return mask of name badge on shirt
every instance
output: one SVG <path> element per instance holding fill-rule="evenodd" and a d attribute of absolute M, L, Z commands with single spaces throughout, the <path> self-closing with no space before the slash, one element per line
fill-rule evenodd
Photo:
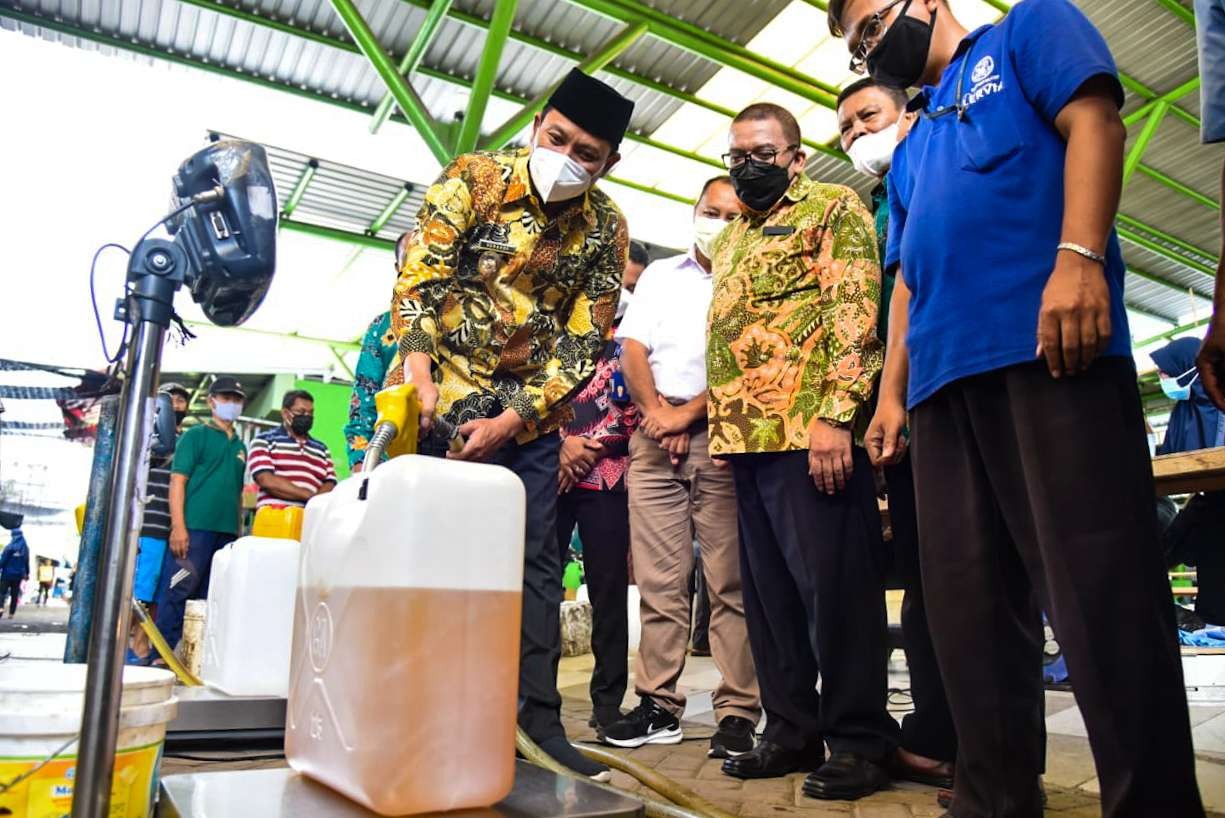
<path fill-rule="evenodd" d="M 497 222 L 479 225 L 475 230 L 474 238 L 469 244 L 469 250 L 477 256 L 477 271 L 483 277 L 493 276 L 509 257 L 515 255 L 516 249 L 509 239 L 509 228 L 505 225 Z"/>
<path fill-rule="evenodd" d="M 796 230 L 795 226 L 775 225 L 770 225 L 763 228 L 763 236 L 785 236 L 793 234 Z"/>

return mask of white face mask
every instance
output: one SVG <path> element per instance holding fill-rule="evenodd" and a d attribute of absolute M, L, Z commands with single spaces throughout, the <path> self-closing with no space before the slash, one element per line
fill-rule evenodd
<path fill-rule="evenodd" d="M 694 243 L 698 250 L 708 259 L 713 258 L 713 247 L 716 240 L 728 223 L 722 219 L 716 218 L 699 216 L 694 219 Z"/>
<path fill-rule="evenodd" d="M 876 177 L 883 177 L 890 169 L 893 153 L 898 141 L 898 125 L 896 122 L 880 131 L 860 136 L 846 151 L 849 156 L 855 169 L 864 174 Z"/>
<path fill-rule="evenodd" d="M 539 145 L 535 145 L 529 157 L 529 171 L 531 179 L 537 190 L 546 202 L 551 203 L 564 201 L 578 197 L 591 187 L 594 181 L 590 173 L 581 165 L 566 155 Z"/>

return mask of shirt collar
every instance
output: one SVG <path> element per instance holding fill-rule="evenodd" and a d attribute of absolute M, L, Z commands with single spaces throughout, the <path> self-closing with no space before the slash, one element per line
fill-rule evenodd
<path fill-rule="evenodd" d="M 691 266 L 695 271 L 704 276 L 710 276 L 712 273 L 703 268 L 697 258 L 697 251 L 695 246 L 691 244 L 688 250 L 683 256 L 680 266 Z"/>
<path fill-rule="evenodd" d="M 531 148 L 529 145 L 514 152 L 510 176 L 503 198 L 503 204 L 511 204 L 525 200 L 532 201 L 543 213 L 543 203 L 538 200 L 532 188 L 529 167 Z M 573 207 L 567 208 L 558 218 L 572 220 L 576 212 L 580 213 L 588 228 L 593 228 L 597 222 L 595 211 L 591 201 L 591 188 L 583 194 L 581 206 L 577 210 Z"/>
<path fill-rule="evenodd" d="M 784 198 L 793 203 L 797 203 L 803 201 L 813 190 L 815 183 L 806 176 L 804 172 L 800 172 L 791 183 L 784 195 Z"/>

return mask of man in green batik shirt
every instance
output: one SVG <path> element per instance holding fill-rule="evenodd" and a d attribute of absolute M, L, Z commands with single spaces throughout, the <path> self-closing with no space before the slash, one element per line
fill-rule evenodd
<path fill-rule="evenodd" d="M 876 332 L 880 298 L 880 269 L 872 219 L 852 189 L 810 181 L 803 173 L 806 158 L 796 118 L 778 105 L 763 103 L 746 108 L 733 120 L 725 162 L 745 211 L 723 231 L 713 250 L 714 293 L 709 316 L 707 367 L 711 455 L 729 460 L 735 482 L 741 534 L 741 573 L 747 629 L 767 719 L 763 739 L 754 750 L 724 762 L 723 773 L 742 779 L 780 777 L 799 770 L 810 772 L 804 792 L 823 799 L 855 799 L 885 787 L 900 730 L 886 709 L 886 623 L 881 530 L 873 473 L 865 451 L 853 443 L 851 427 L 869 399 L 883 358 Z"/>

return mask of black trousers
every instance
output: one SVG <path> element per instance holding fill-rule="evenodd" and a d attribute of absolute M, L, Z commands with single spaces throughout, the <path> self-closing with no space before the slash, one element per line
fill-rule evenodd
<path fill-rule="evenodd" d="M 834 752 L 850 752 L 880 762 L 893 753 L 898 741 L 898 725 L 887 712 L 886 615 L 884 596 L 884 549 L 872 470 L 864 450 L 856 448 L 850 486 L 833 496 L 818 492 L 807 472 L 807 451 L 737 455 L 731 459 L 738 501 L 743 594 L 749 638 L 767 719 L 764 739 L 790 749 L 818 748 L 824 740 Z"/>
<path fill-rule="evenodd" d="M 908 751 L 931 759 L 954 761 L 957 748 L 956 732 L 932 642 L 920 573 L 919 538 L 911 459 L 908 455 L 899 464 L 885 468 L 895 567 L 904 591 L 901 621 L 914 710 L 903 718 L 901 745 Z"/>
<path fill-rule="evenodd" d="M 11 580 L 3 580 L 0 584 L 0 611 L 1 613 L 7 596 L 9 601 L 8 608 L 9 615 L 13 616 L 18 605 L 21 593 L 21 584 L 23 580 L 19 578 Z"/>
<path fill-rule="evenodd" d="M 1193 495 L 1163 533 L 1163 544 L 1168 564 L 1188 563 L 1196 566 L 1198 592 L 1195 608 L 1197 614 L 1207 622 L 1212 624 L 1225 623 L 1225 492 L 1219 491 Z"/>
<path fill-rule="evenodd" d="M 583 562 L 593 615 L 592 646 L 596 665 L 590 684 L 590 695 L 596 714 L 618 712 L 627 690 L 629 648 L 627 606 L 629 536 L 627 492 L 587 490 L 576 488 L 558 497 L 556 534 L 559 553 L 564 563 L 568 552 L 572 532 L 576 524 L 583 544 Z"/>
<path fill-rule="evenodd" d="M 710 602 L 704 572 L 702 568 L 700 553 L 695 553 L 695 566 L 690 580 L 691 608 L 691 648 L 696 651 L 710 652 L 709 626 L 711 613 Z"/>
<path fill-rule="evenodd" d="M 1054 380 L 1040 362 L 1015 366 L 957 381 L 918 405 L 911 413 L 923 583 L 934 644 L 959 737 L 953 815 L 957 818 L 1037 818 L 1043 814 L 1036 782 L 1043 760 L 1042 608 L 1049 612 L 1073 678 L 1075 696 L 1086 723 L 1100 781 L 1104 818 L 1204 815 L 1196 785 L 1188 714 L 1169 588 L 1158 540 L 1153 486 L 1134 366 L 1130 358 L 1105 358 L 1081 375 Z"/>

